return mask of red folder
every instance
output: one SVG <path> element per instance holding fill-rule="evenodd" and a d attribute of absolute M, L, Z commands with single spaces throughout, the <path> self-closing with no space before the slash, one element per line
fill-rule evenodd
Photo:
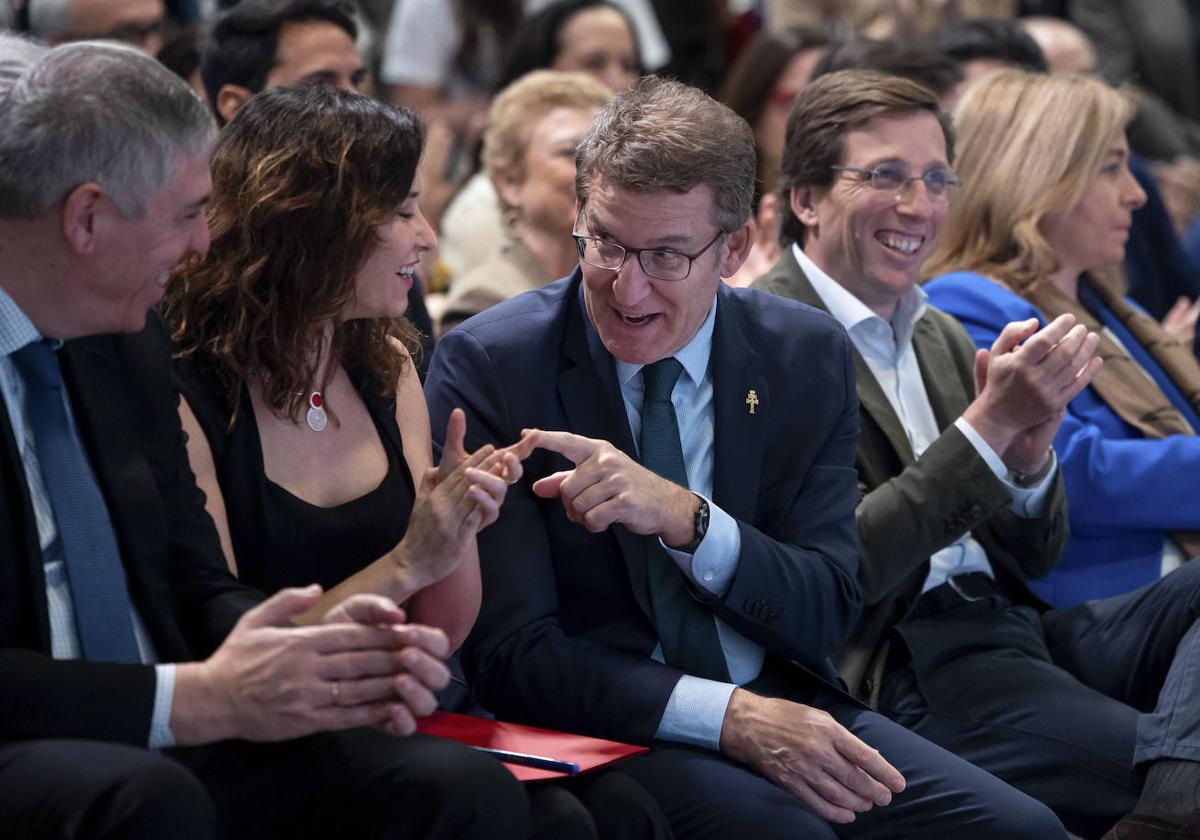
<path fill-rule="evenodd" d="M 648 748 L 618 742 L 447 712 L 439 711 L 417 723 L 419 732 L 456 741 L 465 745 L 487 747 L 575 762 L 583 772 L 607 765 L 624 758 L 646 752 Z M 519 780 L 524 782 L 564 777 L 565 773 L 516 765 L 504 762 L 505 767 Z"/>

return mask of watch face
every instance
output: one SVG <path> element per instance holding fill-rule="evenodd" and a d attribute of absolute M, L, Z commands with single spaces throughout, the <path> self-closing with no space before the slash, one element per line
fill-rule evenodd
<path fill-rule="evenodd" d="M 710 512 L 708 503 L 701 498 L 696 512 L 694 525 L 695 529 L 695 537 L 698 541 L 705 535 L 709 524 Z"/>

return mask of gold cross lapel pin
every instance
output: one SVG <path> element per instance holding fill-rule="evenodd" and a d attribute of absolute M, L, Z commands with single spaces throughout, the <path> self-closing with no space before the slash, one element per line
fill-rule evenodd
<path fill-rule="evenodd" d="M 749 408 L 749 414 L 753 416 L 756 412 L 756 408 L 759 403 L 759 399 L 756 390 L 750 389 L 747 393 L 745 401 L 746 404 Z"/>

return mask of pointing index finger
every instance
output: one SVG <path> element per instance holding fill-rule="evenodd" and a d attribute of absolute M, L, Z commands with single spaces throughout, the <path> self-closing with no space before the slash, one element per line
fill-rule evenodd
<path fill-rule="evenodd" d="M 601 442 L 568 432 L 535 429 L 527 431 L 526 437 L 533 439 L 532 446 L 559 453 L 577 465 L 586 460 L 594 453 Z"/>
<path fill-rule="evenodd" d="M 514 443 L 497 451 L 500 453 L 510 453 L 519 461 L 524 461 L 532 452 L 536 445 L 536 439 L 535 430 L 524 430 L 520 439 Z"/>

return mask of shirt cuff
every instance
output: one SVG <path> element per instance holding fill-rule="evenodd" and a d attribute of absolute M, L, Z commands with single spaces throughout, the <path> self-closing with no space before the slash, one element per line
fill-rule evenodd
<path fill-rule="evenodd" d="M 1049 463 L 1042 478 L 1034 486 L 1024 487 L 1014 484 L 1006 478 L 1005 482 L 1009 489 L 1013 499 L 1011 507 L 1014 513 L 1023 518 L 1035 518 L 1044 514 L 1046 507 L 1046 501 L 1058 467 L 1056 453 L 1051 449 Z"/>
<path fill-rule="evenodd" d="M 1037 484 L 1031 487 L 1020 487 L 1009 479 L 1010 472 L 999 456 L 991 447 L 963 417 L 959 417 L 954 424 L 973 446 L 999 480 L 1004 483 L 1010 494 L 1011 502 L 1010 508 L 1015 514 L 1024 518 L 1036 518 L 1044 513 L 1046 499 L 1057 469 L 1056 454 L 1051 450 L 1051 461 L 1042 478 Z"/>
<path fill-rule="evenodd" d="M 702 497 L 708 502 L 710 511 L 708 529 L 694 555 L 671 548 L 660 542 L 667 553 L 691 581 L 716 597 L 721 597 L 727 592 L 737 571 L 740 552 L 740 530 L 735 520 L 706 497 Z"/>
<path fill-rule="evenodd" d="M 682 743 L 719 752 L 719 741 L 726 710 L 735 685 L 684 675 L 677 683 L 668 701 L 656 733 L 658 739 Z"/>
<path fill-rule="evenodd" d="M 156 674 L 155 694 L 148 748 L 159 749 L 175 746 L 175 739 L 169 725 L 175 682 L 175 664 L 159 664 L 154 666 Z"/>

